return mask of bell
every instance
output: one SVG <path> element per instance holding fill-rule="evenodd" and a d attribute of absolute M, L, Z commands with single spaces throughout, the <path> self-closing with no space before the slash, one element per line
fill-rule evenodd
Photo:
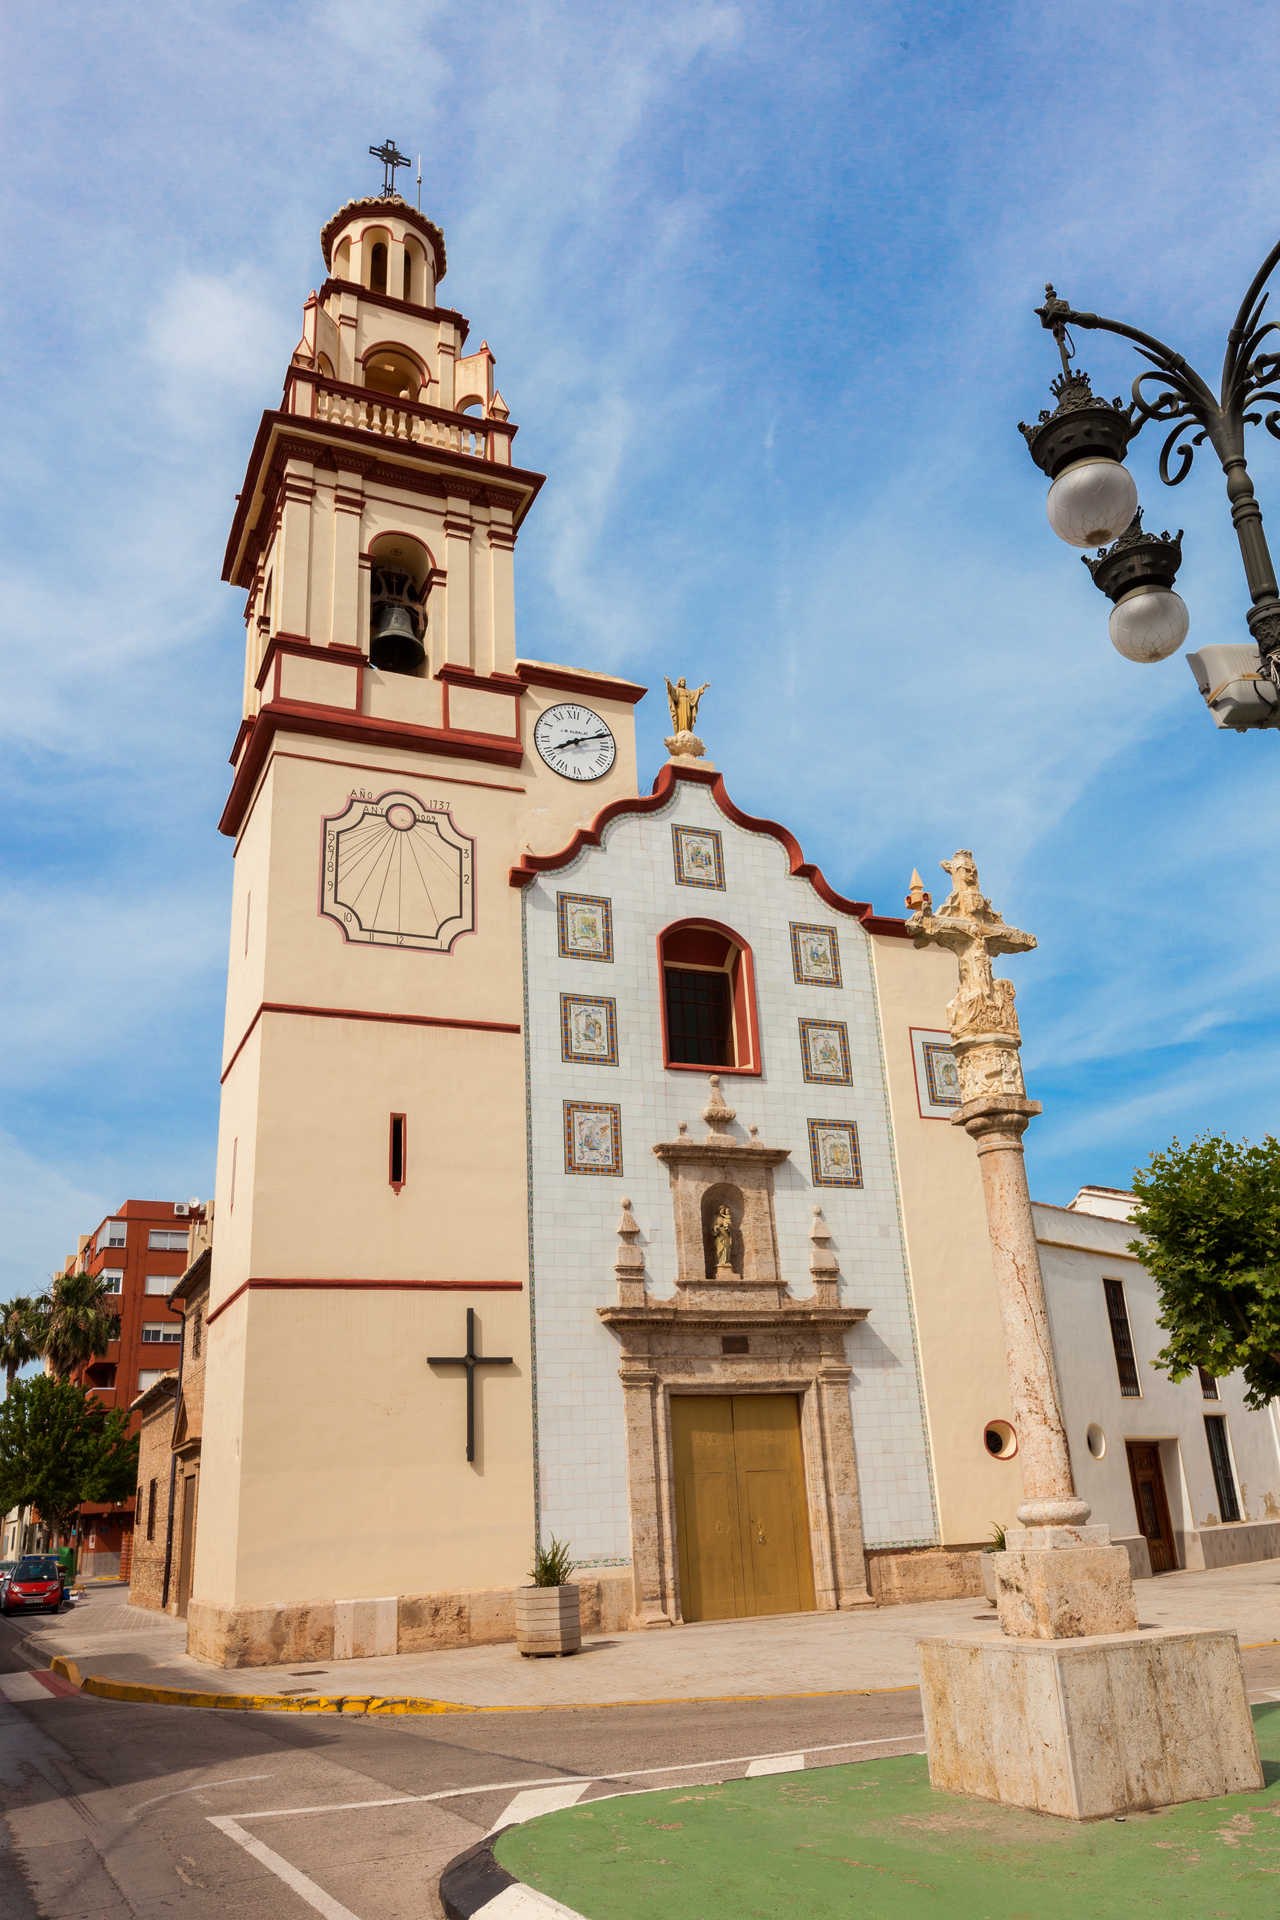
<path fill-rule="evenodd" d="M 377 670 L 402 673 L 415 673 L 425 661 L 425 650 L 413 609 L 402 601 L 387 600 L 373 605 L 371 625 L 370 663 Z"/>

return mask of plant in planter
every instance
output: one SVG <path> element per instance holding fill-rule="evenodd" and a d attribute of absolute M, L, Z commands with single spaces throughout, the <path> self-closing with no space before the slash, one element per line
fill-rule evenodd
<path fill-rule="evenodd" d="M 983 1551 L 980 1563 L 980 1571 L 984 1593 L 991 1606 L 997 1605 L 997 1582 L 992 1556 L 1006 1550 L 1006 1539 L 1005 1528 L 998 1523 L 993 1523 L 989 1542 Z"/>
<path fill-rule="evenodd" d="M 580 1650 L 581 1641 L 580 1588 L 569 1579 L 577 1564 L 571 1559 L 568 1547 L 553 1536 L 547 1545 L 536 1548 L 529 1584 L 515 1590 L 517 1651 L 526 1656 L 566 1655 Z"/>

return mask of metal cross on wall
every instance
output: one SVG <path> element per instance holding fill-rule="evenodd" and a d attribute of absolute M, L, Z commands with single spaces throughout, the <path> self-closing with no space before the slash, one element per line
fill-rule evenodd
<path fill-rule="evenodd" d="M 388 138 L 381 147 L 370 146 L 369 151 L 371 156 L 383 162 L 384 168 L 384 179 L 381 198 L 396 197 L 395 172 L 399 167 L 411 164 L 409 157 L 400 153 L 394 141 Z"/>
<path fill-rule="evenodd" d="M 513 1357 L 480 1356 L 475 1349 L 475 1308 L 468 1307 L 466 1311 L 466 1354 L 459 1356 L 428 1356 L 428 1364 L 433 1366 L 446 1365 L 457 1365 L 466 1367 L 466 1458 L 468 1462 L 475 1462 L 475 1398 L 476 1368 L 487 1365 L 502 1366 L 514 1364 Z"/>

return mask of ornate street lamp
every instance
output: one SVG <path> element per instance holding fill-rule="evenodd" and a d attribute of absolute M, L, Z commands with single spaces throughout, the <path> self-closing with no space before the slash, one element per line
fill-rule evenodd
<path fill-rule="evenodd" d="M 1054 531 L 1070 545 L 1100 550 L 1084 557 L 1095 583 L 1113 602 L 1108 631 L 1123 656 L 1143 663 L 1167 658 L 1181 646 L 1189 627 L 1187 608 L 1172 586 L 1181 560 L 1181 535 L 1145 533 L 1136 488 L 1122 460 L 1129 443 L 1148 421 L 1171 423 L 1159 456 L 1160 478 L 1176 487 L 1190 471 L 1195 449 L 1208 439 L 1223 469 L 1252 604 L 1247 615 L 1251 641 L 1205 646 L 1187 660 L 1218 727 L 1242 730 L 1280 726 L 1280 593 L 1244 453 L 1244 425 L 1261 423 L 1280 439 L 1280 353 L 1259 350 L 1278 325 L 1263 319 L 1266 282 L 1280 260 L 1280 243 L 1268 254 L 1243 299 L 1228 339 L 1219 398 L 1183 357 L 1150 334 L 1095 314 L 1075 310 L 1048 285 L 1038 316 L 1058 345 L 1063 371 L 1051 384 L 1057 407 L 1020 426 L 1035 462 L 1051 480 L 1047 512 Z M 1130 405 L 1095 397 L 1087 373 L 1071 364 L 1075 349 L 1069 328 L 1105 331 L 1129 340 L 1150 366 L 1133 380 Z"/>

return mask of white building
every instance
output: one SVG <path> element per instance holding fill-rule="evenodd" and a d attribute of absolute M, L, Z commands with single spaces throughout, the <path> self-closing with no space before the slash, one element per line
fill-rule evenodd
<path fill-rule="evenodd" d="M 1128 1248 L 1135 1235 L 1129 1220 L 1136 1203 L 1133 1194 L 1085 1186 L 1067 1208 L 1036 1204 L 1034 1210 L 1065 1419 L 1077 1489 L 1117 1540 L 1129 1546 L 1136 1574 L 1209 1567 L 1280 1556 L 1280 1444 L 1274 1407 L 1260 1412 L 1247 1407 L 1240 1375 L 1216 1379 L 1201 1373 L 1176 1384 L 1153 1363 L 1167 1338 L 1159 1324 L 1155 1280 Z"/>

